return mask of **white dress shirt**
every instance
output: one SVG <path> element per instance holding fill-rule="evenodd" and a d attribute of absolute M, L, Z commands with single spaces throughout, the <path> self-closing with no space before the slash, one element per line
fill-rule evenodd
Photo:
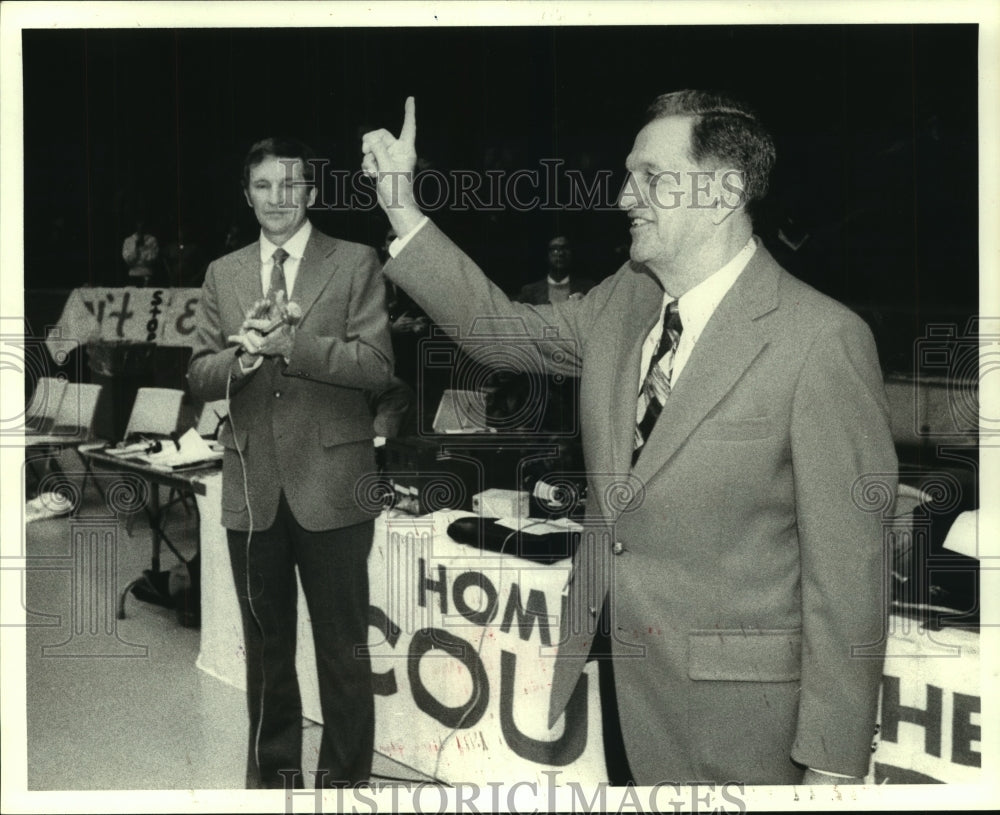
<path fill-rule="evenodd" d="M 300 263 L 312 231 L 311 224 L 307 219 L 300 228 L 282 247 L 289 254 L 283 265 L 287 298 L 291 302 Z M 261 267 L 260 275 L 261 281 L 261 297 L 265 297 L 270 288 L 271 274 L 274 266 L 273 255 L 278 247 L 261 233 L 259 239 L 259 244 Z M 249 373 L 257 369 L 263 362 L 263 357 L 257 357 L 252 364 L 247 365 L 241 356 L 239 362 L 242 373 Z"/>
<path fill-rule="evenodd" d="M 289 254 L 283 265 L 287 297 L 289 301 L 293 299 L 294 284 L 297 278 L 298 269 L 312 230 L 311 223 L 306 219 L 299 230 L 288 240 L 281 247 Z M 259 240 L 261 271 L 262 296 L 266 296 L 270 286 L 271 273 L 273 268 L 273 255 L 278 246 L 265 237 L 262 231 Z"/>
<path fill-rule="evenodd" d="M 396 237 L 389 245 L 388 250 L 390 257 L 395 258 L 399 253 L 409 242 L 423 227 L 429 220 L 428 216 L 423 216 L 419 222 L 405 235 Z"/>
<path fill-rule="evenodd" d="M 678 299 L 678 312 L 681 320 L 682 330 L 674 356 L 671 379 L 671 385 L 677 381 L 707 323 L 724 297 L 747 265 L 756 250 L 756 240 L 751 236 L 747 243 L 729 262 L 679 298 L 664 292 L 660 315 L 672 300 Z M 662 333 L 663 323 L 661 318 L 649 332 L 643 344 L 640 366 L 640 390 Z M 637 415 L 637 422 L 641 421 L 642 416 Z"/>

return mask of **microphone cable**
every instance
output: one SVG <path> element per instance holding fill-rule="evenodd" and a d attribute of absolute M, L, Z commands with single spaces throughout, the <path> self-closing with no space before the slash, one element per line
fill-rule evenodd
<path fill-rule="evenodd" d="M 245 546 L 245 559 L 246 569 L 245 584 L 248 606 L 261 634 L 262 642 L 265 634 L 263 626 L 253 606 L 250 574 L 250 544 L 254 529 L 253 514 L 249 497 L 248 481 L 245 458 L 239 439 L 231 405 L 231 392 L 232 374 L 227 376 L 225 399 L 228 418 L 233 436 L 234 444 L 240 463 L 245 506 L 248 516 L 248 528 Z M 254 753 L 258 768 L 260 768 L 259 747 L 263 721 L 266 676 L 265 661 L 261 658 L 261 683 L 259 712 L 254 744 Z M 246 646 L 244 642 L 244 650 L 246 655 Z M 241 364 L 237 358 L 237 365 Z"/>

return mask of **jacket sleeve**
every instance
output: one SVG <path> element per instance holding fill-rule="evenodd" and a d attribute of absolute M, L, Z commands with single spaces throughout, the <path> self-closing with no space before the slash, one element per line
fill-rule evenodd
<path fill-rule="evenodd" d="M 314 335 L 305 327 L 297 331 L 285 375 L 302 377 L 341 386 L 378 391 L 390 385 L 394 364 L 381 268 L 375 251 L 366 246 L 353 268 L 347 319 L 343 337 Z"/>
<path fill-rule="evenodd" d="M 894 502 L 897 484 L 897 461 L 888 423 L 888 408 L 874 341 L 866 325 L 852 313 L 821 331 L 810 349 L 793 397 L 791 437 L 800 556 L 803 630 L 801 692 L 793 759 L 811 768 L 861 777 L 868 773 L 883 663 L 887 606 L 882 525 Z"/>
<path fill-rule="evenodd" d="M 222 323 L 218 297 L 219 276 L 217 264 L 212 263 L 207 270 L 198 307 L 194 334 L 195 342 L 188 369 L 187 377 L 192 395 L 203 401 L 211 401 L 225 398 L 227 394 L 227 381 L 230 396 L 238 392 L 254 375 L 254 371 L 244 372 L 236 355 L 237 347 L 229 344 L 227 337 L 231 332 Z M 234 326 L 233 331 L 238 330 L 239 326 Z"/>
<path fill-rule="evenodd" d="M 524 372 L 579 375 L 582 363 L 583 348 L 596 306 L 593 300 L 573 300 L 553 305 L 533 305 L 513 302 L 485 276 L 478 266 L 453 243 L 431 222 L 427 222 L 385 268 L 386 275 L 405 290 L 422 309 L 442 328 L 457 328 L 456 340 L 472 358 L 484 358 Z M 536 346 L 542 354 L 523 354 L 503 343 L 511 340 L 518 344 L 526 341 Z"/>

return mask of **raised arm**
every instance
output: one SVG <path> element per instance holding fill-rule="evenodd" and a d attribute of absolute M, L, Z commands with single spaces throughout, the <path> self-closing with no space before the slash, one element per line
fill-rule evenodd
<path fill-rule="evenodd" d="M 551 373 L 578 374 L 593 312 L 600 297 L 599 290 L 593 298 L 543 306 L 514 303 L 484 275 L 480 268 L 423 215 L 413 195 L 413 178 L 416 162 L 416 125 L 415 102 L 411 96 L 406 100 L 403 125 L 398 138 L 385 129 L 369 132 L 362 139 L 362 169 L 376 181 L 378 200 L 399 238 L 389 250 L 396 256 L 385 266 L 385 274 L 404 289 L 439 325 L 458 327 L 458 341 L 473 356 L 488 356 L 496 362 L 495 347 L 508 341 L 534 341 L 542 352 L 545 369 Z M 538 372 L 531 361 L 537 357 L 514 354 L 504 361 L 516 369 Z"/>

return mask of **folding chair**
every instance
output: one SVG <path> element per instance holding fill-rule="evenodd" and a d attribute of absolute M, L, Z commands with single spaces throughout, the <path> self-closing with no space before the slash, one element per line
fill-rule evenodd
<path fill-rule="evenodd" d="M 64 378 L 42 377 L 37 383 L 30 403 L 25 410 L 25 431 L 27 435 L 49 433 L 54 426 L 68 383 Z"/>
<path fill-rule="evenodd" d="M 228 406 L 225 398 L 203 404 L 196 427 L 197 432 L 204 438 L 215 438 L 220 425 L 226 418 L 228 414 Z"/>
<path fill-rule="evenodd" d="M 42 377 L 38 381 L 24 415 L 25 438 L 28 445 L 32 446 L 32 437 L 47 434 L 51 431 L 55 424 L 59 409 L 68 383 L 64 378 Z M 27 471 L 34 475 L 36 481 L 40 482 L 44 475 L 38 471 L 36 464 L 39 459 L 31 456 L 26 456 Z"/>
<path fill-rule="evenodd" d="M 27 434 L 26 445 L 29 450 L 36 451 L 29 459 L 29 465 L 34 469 L 36 462 L 43 461 L 49 464 L 62 450 L 71 449 L 76 453 L 84 467 L 84 478 L 81 488 L 81 497 L 92 474 L 89 464 L 77 448 L 95 440 L 96 411 L 103 386 L 96 384 L 64 383 L 58 408 L 50 422 L 46 421 L 48 432 Z M 95 480 L 95 486 L 101 491 Z"/>
<path fill-rule="evenodd" d="M 161 388 L 138 388 L 125 434 L 126 441 L 134 436 L 167 437 L 177 431 L 184 394 L 182 390 Z"/>
<path fill-rule="evenodd" d="M 179 423 L 184 392 L 178 389 L 156 388 L 138 388 L 124 436 L 126 441 L 132 441 L 138 438 L 147 437 L 152 440 L 166 438 L 177 432 Z M 177 500 L 172 490 L 163 511 L 167 509 Z M 126 530 L 131 536 L 134 516 L 130 516 L 126 523 Z M 155 485 L 151 485 L 151 489 L 160 489 Z"/>

